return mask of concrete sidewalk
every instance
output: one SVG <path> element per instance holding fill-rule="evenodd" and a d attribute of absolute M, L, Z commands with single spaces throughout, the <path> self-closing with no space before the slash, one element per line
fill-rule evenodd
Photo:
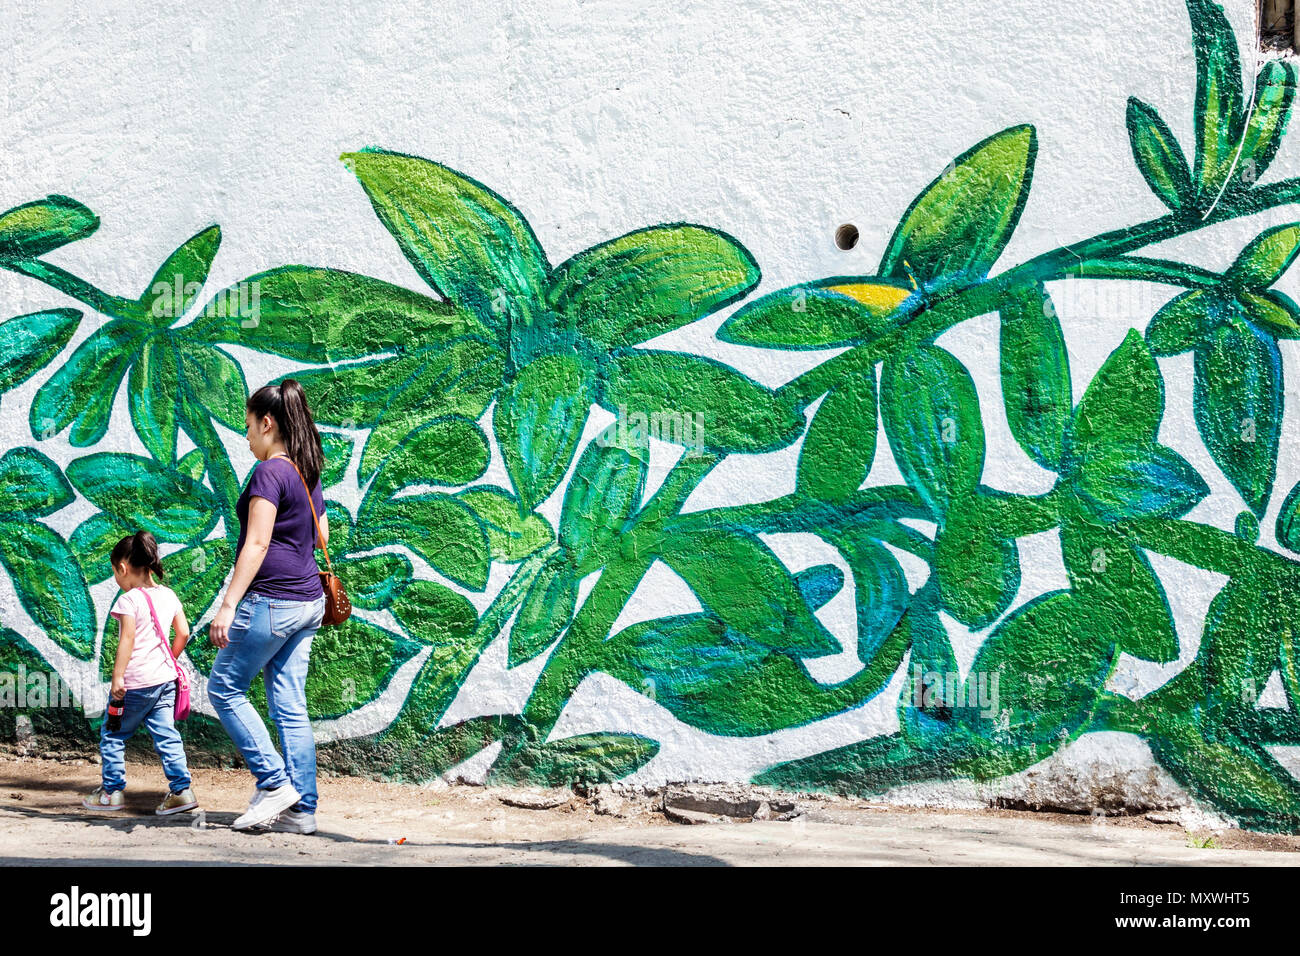
<path fill-rule="evenodd" d="M 317 835 L 247 834 L 229 829 L 252 793 L 252 778 L 243 771 L 197 770 L 194 787 L 204 812 L 159 819 L 151 812 L 165 789 L 157 763 L 129 763 L 128 809 L 112 815 L 80 810 L 80 798 L 98 784 L 98 768 L 90 763 L 8 757 L 0 760 L 0 863 L 15 865 L 227 864 L 490 865 L 1064 865 L 1300 865 L 1300 837 L 1189 830 L 1176 823 L 1156 824 L 1143 817 L 1097 818 L 1003 810 L 954 811 L 878 808 L 858 799 L 802 797 L 788 819 L 686 826 L 664 816 L 661 799 L 602 791 L 593 796 L 466 786 L 417 786 L 344 778 L 322 778 Z"/>

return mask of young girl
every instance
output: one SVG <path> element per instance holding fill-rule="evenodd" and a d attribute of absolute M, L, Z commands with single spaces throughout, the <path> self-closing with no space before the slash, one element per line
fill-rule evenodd
<path fill-rule="evenodd" d="M 154 581 L 153 575 L 164 576 L 154 535 L 143 530 L 120 540 L 110 555 L 115 578 L 122 593 L 110 611 L 119 623 L 119 641 L 109 694 L 112 701 L 124 701 L 119 730 L 110 730 L 106 712 L 101 736 L 102 785 L 83 800 L 83 807 L 94 810 L 114 811 L 124 809 L 122 792 L 125 786 L 124 745 L 142 723 L 146 726 L 170 784 L 170 793 L 154 811 L 161 816 L 195 809 L 198 805 L 193 794 L 183 744 L 174 722 L 176 671 L 173 655 L 179 655 L 189 641 L 190 629 L 179 599 L 171 589 Z M 169 650 L 166 634 L 160 634 L 154 623 L 154 612 L 165 630 L 175 629 L 175 637 Z"/>

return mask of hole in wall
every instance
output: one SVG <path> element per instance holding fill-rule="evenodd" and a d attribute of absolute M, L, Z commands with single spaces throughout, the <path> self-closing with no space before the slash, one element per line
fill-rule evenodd
<path fill-rule="evenodd" d="M 1257 8 L 1258 44 L 1261 49 L 1275 52 L 1296 53 L 1298 36 L 1295 31 L 1295 0 L 1259 0 Z"/>
<path fill-rule="evenodd" d="M 857 244 L 860 237 L 859 230 L 852 224 L 847 223 L 838 227 L 835 233 L 835 243 L 839 249 L 847 251 L 853 249 Z"/>

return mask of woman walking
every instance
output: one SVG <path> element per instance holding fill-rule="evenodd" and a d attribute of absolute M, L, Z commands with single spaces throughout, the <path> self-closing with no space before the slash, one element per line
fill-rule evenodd
<path fill-rule="evenodd" d="M 291 379 L 257 389 L 246 402 L 247 441 L 258 461 L 236 506 L 240 527 L 234 572 L 208 634 L 219 650 L 208 680 L 208 696 L 219 718 L 256 779 L 256 789 L 246 812 L 232 824 L 238 831 L 268 824 L 276 831 L 314 833 L 317 800 L 315 744 L 307 713 L 305 691 L 312 638 L 321 625 L 326 604 L 314 552 L 318 515 L 321 547 L 329 536 L 320 477 L 323 466 L 322 444 L 299 382 Z M 248 687 L 259 672 L 263 672 L 268 707 L 279 734 L 283 757 L 276 750 L 264 722 L 247 698 Z"/>

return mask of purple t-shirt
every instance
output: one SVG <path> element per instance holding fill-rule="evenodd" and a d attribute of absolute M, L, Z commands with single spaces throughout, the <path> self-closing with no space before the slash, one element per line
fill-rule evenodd
<path fill-rule="evenodd" d="M 248 589 L 270 598 L 310 601 L 323 595 L 314 548 L 316 544 L 315 524 L 302 479 L 292 463 L 285 457 L 273 457 L 255 465 L 246 487 L 237 502 L 237 514 L 240 526 L 236 559 L 246 540 L 250 498 L 259 495 L 276 505 L 277 512 L 267 553 Z M 318 479 L 312 494 L 317 516 L 324 513 L 323 491 Z"/>

